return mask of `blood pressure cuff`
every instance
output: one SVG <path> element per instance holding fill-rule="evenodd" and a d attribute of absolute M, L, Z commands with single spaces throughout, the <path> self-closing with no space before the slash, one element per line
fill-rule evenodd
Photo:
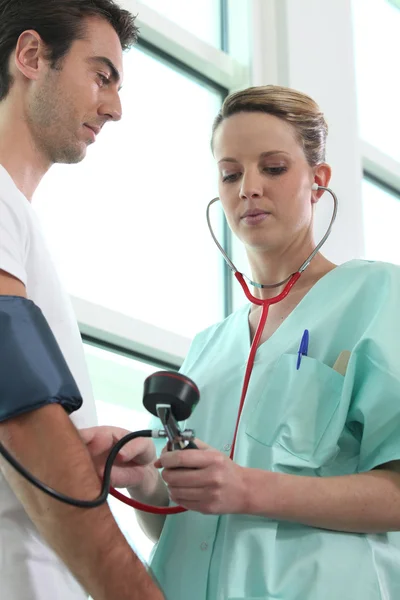
<path fill-rule="evenodd" d="M 81 407 L 82 403 L 81 395 L 55 338 L 41 310 L 31 301 L 21 297 L 9 296 L 0 296 L 0 422 L 45 406 L 51 404 L 60 404 L 69 414 Z"/>

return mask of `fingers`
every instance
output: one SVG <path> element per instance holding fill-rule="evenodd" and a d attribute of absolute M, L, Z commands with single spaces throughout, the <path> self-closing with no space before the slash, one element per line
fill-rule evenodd
<path fill-rule="evenodd" d="M 80 430 L 79 434 L 86 445 L 93 459 L 105 459 L 117 442 L 127 435 L 132 432 L 125 429 L 117 427 L 109 427 L 105 426 Z M 126 464 L 134 461 L 140 465 L 150 464 L 155 458 L 155 447 L 153 441 L 147 438 L 136 438 L 128 442 L 120 449 L 116 459 L 116 464 Z"/>
<path fill-rule="evenodd" d="M 139 465 L 146 465 L 154 461 L 156 454 L 155 447 L 153 441 L 148 438 L 137 438 L 132 440 L 122 447 L 118 455 L 122 460 L 125 463 L 132 461 Z"/>
<path fill-rule="evenodd" d="M 187 453 L 192 451 L 188 450 L 170 451 L 167 444 L 162 450 L 160 457 L 155 461 L 154 465 L 156 469 L 165 468 L 176 468 L 169 465 L 169 462 L 167 463 L 164 462 L 163 457 L 167 455 L 170 456 L 176 452 L 183 452 Z M 202 441 L 196 438 L 195 437 L 194 442 L 196 445 L 198 450 L 214 450 L 210 446 L 206 444 Z M 188 466 L 187 468 L 195 468 L 197 467 L 192 467 Z M 196 468 L 201 468 L 200 466 Z"/>
<path fill-rule="evenodd" d="M 124 445 L 119 451 L 115 462 L 120 462 L 124 463 L 129 462 L 134 458 L 135 458 L 137 454 L 140 450 L 139 444 L 133 444 L 137 440 L 132 440 Z M 110 449 L 124 437 L 124 435 L 120 436 L 114 432 L 112 434 L 112 438 L 109 449 Z"/>
<path fill-rule="evenodd" d="M 204 495 L 202 494 L 206 491 L 203 487 L 203 493 L 201 493 L 199 493 L 199 489 L 195 488 L 170 488 L 169 491 L 170 496 L 173 501 L 179 504 L 186 504 L 190 502 L 200 502 L 202 499 L 204 502 Z"/>
<path fill-rule="evenodd" d="M 183 450 L 168 452 L 160 456 L 159 461 L 162 467 L 157 467 L 155 468 L 174 469 L 178 468 L 197 469 L 203 469 L 212 464 L 219 464 L 225 457 L 216 451 L 204 450 L 197 449 L 199 450 Z"/>
<path fill-rule="evenodd" d="M 212 449 L 211 447 L 202 441 L 196 438 L 195 437 L 194 442 L 198 449 L 204 450 L 208 450 Z"/>
<path fill-rule="evenodd" d="M 90 428 L 78 429 L 78 433 L 83 442 L 86 444 L 90 443 L 93 439 L 96 433 L 97 427 L 94 427 Z"/>
<path fill-rule="evenodd" d="M 86 428 L 78 430 L 78 432 L 83 442 L 87 445 L 92 444 L 101 451 L 103 451 L 109 448 L 126 435 L 130 433 L 129 430 L 117 427 L 105 426 L 100 426 L 98 427 Z"/>
<path fill-rule="evenodd" d="M 101 431 L 96 432 L 92 439 L 86 444 L 89 451 L 92 457 L 97 457 L 101 456 L 106 453 L 108 454 L 111 450 L 115 444 L 119 440 L 116 434 L 110 428 L 106 428 Z"/>
<path fill-rule="evenodd" d="M 183 488 L 205 488 L 214 484 L 214 477 L 210 468 L 204 469 L 164 469 L 162 473 L 162 478 L 171 490 L 176 487 Z"/>

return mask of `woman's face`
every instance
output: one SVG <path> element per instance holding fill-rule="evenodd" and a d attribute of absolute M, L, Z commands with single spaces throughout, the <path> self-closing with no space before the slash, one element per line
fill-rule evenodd
<path fill-rule="evenodd" d="M 234 115 L 224 120 L 217 129 L 214 138 L 214 153 L 219 169 L 219 195 L 229 224 L 232 230 L 248 249 L 273 250 L 290 246 L 300 236 L 311 229 L 313 214 L 312 204 L 317 201 L 318 193 L 312 191 L 311 187 L 315 180 L 315 169 L 309 166 L 302 148 L 291 125 L 274 116 L 262 113 L 250 113 L 243 112 Z M 316 181 L 323 185 L 327 182 Z"/>

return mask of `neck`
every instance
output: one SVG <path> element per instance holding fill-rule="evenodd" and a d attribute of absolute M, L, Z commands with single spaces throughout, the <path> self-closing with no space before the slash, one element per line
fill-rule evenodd
<path fill-rule="evenodd" d="M 25 196 L 30 201 L 42 178 L 51 166 L 37 147 L 34 142 L 20 102 L 10 93 L 8 97 L 0 103 L 0 163 L 9 173 L 18 188 Z"/>
<path fill-rule="evenodd" d="M 315 244 L 311 240 L 300 248 L 273 253 L 269 252 L 261 253 L 249 251 L 247 252 L 252 274 L 252 280 L 258 283 L 265 284 L 274 284 L 286 280 L 289 276 L 298 271 L 300 267 L 311 254 L 315 248 Z M 329 261 L 318 252 L 302 275 L 300 280 L 296 285 L 297 288 L 311 288 L 314 283 L 324 275 L 336 266 Z M 265 299 L 274 297 L 284 290 L 284 285 L 273 288 L 253 288 L 253 294 L 260 299 Z"/>

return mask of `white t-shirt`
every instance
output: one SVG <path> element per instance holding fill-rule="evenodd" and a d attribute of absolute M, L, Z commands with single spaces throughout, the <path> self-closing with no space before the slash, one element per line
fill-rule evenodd
<path fill-rule="evenodd" d="M 97 424 L 95 406 L 79 331 L 69 297 L 62 287 L 45 242 L 37 216 L 32 206 L 15 185 L 7 171 L 0 164 L 0 269 L 16 277 L 25 284 L 28 296 L 42 311 L 55 336 L 84 399 L 82 408 L 70 416 L 77 428 L 89 427 Z M 82 600 L 88 597 L 55 554 L 44 542 L 5 480 L 0 473 L 0 597 L 5 600 Z"/>

